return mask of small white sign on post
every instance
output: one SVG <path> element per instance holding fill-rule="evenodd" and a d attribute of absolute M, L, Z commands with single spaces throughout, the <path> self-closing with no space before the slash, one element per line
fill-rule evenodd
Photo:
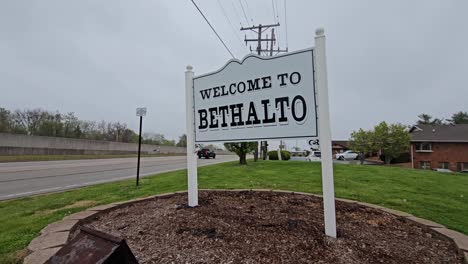
<path fill-rule="evenodd" d="M 195 143 L 218 142 L 236 142 L 275 139 L 319 138 L 322 152 L 322 179 L 324 202 L 325 232 L 328 236 L 336 237 L 336 226 L 331 141 L 325 49 L 325 38 L 322 28 L 316 31 L 316 47 L 272 57 L 262 57 L 251 54 L 240 61 L 235 59 L 229 61 L 218 71 L 193 77 L 192 67 L 188 66 L 186 71 L 187 153 L 189 206 L 198 206 L 197 159 L 195 152 Z"/>
<path fill-rule="evenodd" d="M 147 108 L 145 107 L 143 108 L 136 108 L 136 116 L 146 116 L 147 110 Z"/>

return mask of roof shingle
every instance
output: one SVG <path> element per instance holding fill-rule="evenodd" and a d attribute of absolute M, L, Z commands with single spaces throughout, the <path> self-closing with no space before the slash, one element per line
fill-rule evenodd
<path fill-rule="evenodd" d="M 447 125 L 416 125 L 411 128 L 410 133 L 411 137 L 411 141 L 423 141 L 446 142 L 468 142 L 468 124 L 451 124 Z"/>

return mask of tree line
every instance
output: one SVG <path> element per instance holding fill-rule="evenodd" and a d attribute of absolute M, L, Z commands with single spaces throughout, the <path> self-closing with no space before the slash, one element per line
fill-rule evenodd
<path fill-rule="evenodd" d="M 418 115 L 418 120 L 415 122 L 418 124 L 430 124 L 434 125 L 451 124 L 468 124 L 468 112 L 462 111 L 460 111 L 453 114 L 452 114 L 451 118 L 446 119 L 442 118 L 438 118 L 434 117 L 429 114 L 425 113 Z"/>
<path fill-rule="evenodd" d="M 39 136 L 60 137 L 82 139 L 101 140 L 119 142 L 134 143 L 138 143 L 138 134 L 128 127 L 126 123 L 118 122 L 95 121 L 81 120 L 72 112 L 64 114 L 57 111 L 53 112 L 40 109 L 30 109 L 10 111 L 0 107 L 0 133 L 5 133 L 29 135 Z M 146 133 L 142 135 L 142 143 L 147 144 L 186 147 L 186 135 L 180 136 L 178 142 L 174 140 L 166 139 L 163 134 L 155 133 Z"/>

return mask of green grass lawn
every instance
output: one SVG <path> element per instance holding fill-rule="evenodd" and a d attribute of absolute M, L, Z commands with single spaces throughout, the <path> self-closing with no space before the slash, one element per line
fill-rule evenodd
<path fill-rule="evenodd" d="M 356 200 L 377 204 L 403 211 L 443 224 L 450 228 L 468 234 L 468 174 L 447 174 L 427 171 L 378 166 L 342 165 L 334 165 L 336 196 Z M 65 216 L 92 206 L 161 193 L 186 190 L 186 170 L 172 172 L 143 178 L 140 187 L 136 189 L 134 180 L 130 180 L 93 186 L 60 193 L 32 197 L 0 202 L 0 263 L 13 262 L 12 253 L 22 249 L 49 223 L 59 220 Z M 241 166 L 234 162 L 213 165 L 199 168 L 199 188 L 210 189 L 230 189 L 245 188 L 260 189 L 264 188 L 316 193 L 321 193 L 320 163 L 268 161 L 250 162 L 248 166 Z"/>
<path fill-rule="evenodd" d="M 63 160 L 70 160 L 91 159 L 99 159 L 122 158 L 126 158 L 137 157 L 137 154 L 125 154 L 121 155 L 107 154 L 96 154 L 94 155 L 18 155 L 0 156 L 0 163 L 5 162 L 15 162 L 36 161 L 40 161 Z M 152 157 L 171 156 L 175 156 L 186 155 L 184 154 L 142 154 L 141 157 Z"/>

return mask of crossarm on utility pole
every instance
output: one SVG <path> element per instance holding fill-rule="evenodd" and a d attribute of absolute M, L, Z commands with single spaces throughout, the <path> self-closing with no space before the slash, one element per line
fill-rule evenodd
<path fill-rule="evenodd" d="M 241 30 L 254 30 L 256 29 L 261 30 L 263 28 L 276 27 L 281 25 L 278 23 L 275 24 L 266 25 L 262 25 L 260 24 L 259 26 L 245 27 L 246 28 L 242 27 L 241 26 Z"/>

